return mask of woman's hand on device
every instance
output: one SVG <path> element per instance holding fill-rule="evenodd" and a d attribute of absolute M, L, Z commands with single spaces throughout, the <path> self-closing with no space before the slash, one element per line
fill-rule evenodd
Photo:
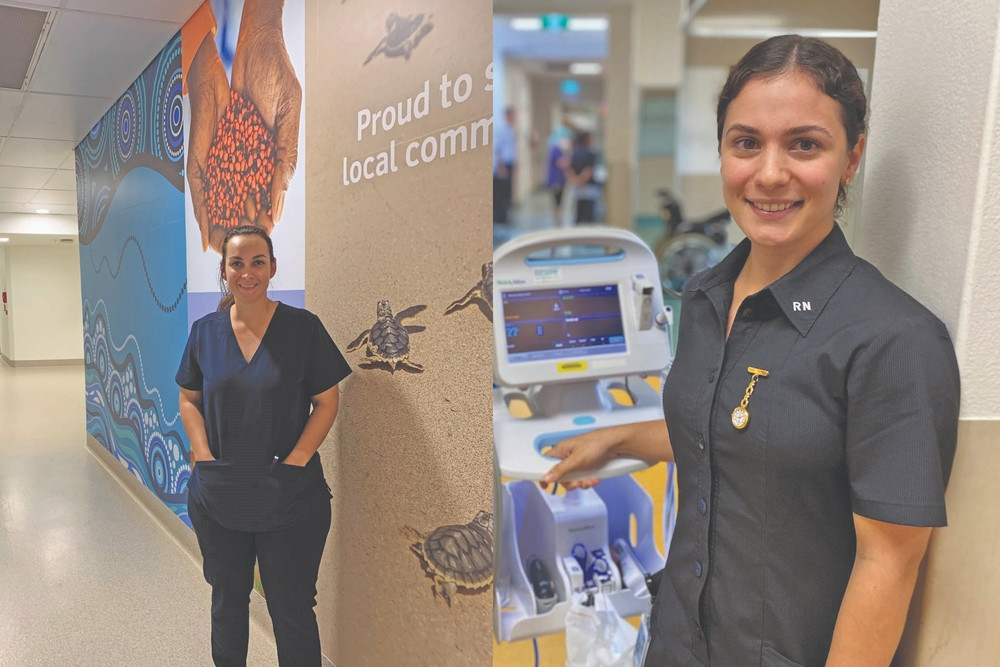
<path fill-rule="evenodd" d="M 559 482 L 563 477 L 574 472 L 599 468 L 612 458 L 612 450 L 617 441 L 609 429 L 596 429 L 589 432 L 563 440 L 549 450 L 545 455 L 561 459 L 541 480 L 541 485 L 544 489 L 551 483 Z M 599 482 L 597 476 L 562 482 L 567 490 L 577 488 L 591 488 Z"/>

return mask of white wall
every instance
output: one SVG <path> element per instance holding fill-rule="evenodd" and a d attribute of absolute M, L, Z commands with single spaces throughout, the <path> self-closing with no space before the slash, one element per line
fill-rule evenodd
<path fill-rule="evenodd" d="M 34 361 L 79 360 L 83 358 L 82 314 L 81 287 L 78 245 L 16 245 L 8 248 L 8 306 L 11 331 L 10 350 L 3 353 L 17 364 Z"/>
<path fill-rule="evenodd" d="M 0 305 L 0 354 L 9 359 L 11 358 L 11 318 L 9 314 L 4 314 L 3 307 Z M 0 245 L 0 292 L 9 292 L 10 279 L 9 278 L 9 246 L 5 244 Z"/>
<path fill-rule="evenodd" d="M 78 233 L 78 225 L 76 216 L 70 215 L 43 215 L 27 213 L 8 213 L 0 212 L 0 234 L 16 234 L 39 235 L 46 234 L 76 237 Z"/>
<path fill-rule="evenodd" d="M 640 88 L 666 88 L 675 89 L 680 85 L 683 71 L 684 49 L 685 38 L 679 28 L 680 10 L 680 0 L 634 0 L 633 9 L 633 16 L 635 36 L 635 63 L 634 84 Z"/>
<path fill-rule="evenodd" d="M 1000 573 L 997 564 L 1000 524 L 991 517 L 1000 497 L 995 473 L 1000 467 L 1000 366 L 996 338 L 1000 317 L 996 294 L 1000 286 L 1000 131 L 1000 0 L 978 0 L 955 5 L 934 0 L 881 0 L 873 75 L 869 143 L 856 250 L 945 320 L 954 339 L 962 376 L 962 409 L 957 450 L 947 496 L 948 527 L 934 531 L 925 567 L 914 597 L 897 664 L 918 667 L 944 665 L 993 665 L 1000 651 L 996 620 L 1000 612 Z"/>
<path fill-rule="evenodd" d="M 962 418 L 1000 418 L 1000 372 L 995 337 L 1000 321 L 1000 307 L 994 293 L 1000 282 L 995 253 L 1000 249 L 1000 136 L 996 127 L 1000 70 L 998 59 L 998 0 L 976 0 L 956 12 L 933 0 L 884 0 L 881 6 L 872 89 L 870 127 L 861 221 L 855 248 L 944 320 L 955 341 L 963 376 Z"/>

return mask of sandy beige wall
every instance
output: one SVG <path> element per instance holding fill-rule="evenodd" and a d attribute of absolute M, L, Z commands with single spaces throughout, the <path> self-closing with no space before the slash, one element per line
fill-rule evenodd
<path fill-rule="evenodd" d="M 425 534 L 440 525 L 468 523 L 478 511 L 492 509 L 491 330 L 487 316 L 475 305 L 444 315 L 445 308 L 479 282 L 481 265 L 491 258 L 491 146 L 482 146 L 412 167 L 405 165 L 405 146 L 491 117 L 491 98 L 485 74 L 491 59 L 491 3 L 487 1 L 308 0 L 307 5 L 306 136 L 308 144 L 307 177 L 306 282 L 307 307 L 321 316 L 341 349 L 376 321 L 376 301 L 388 298 L 395 312 L 419 304 L 428 308 L 404 324 L 426 327 L 411 335 L 410 361 L 423 366 L 423 373 L 360 367 L 366 359 L 363 349 L 346 355 L 356 372 L 342 384 L 341 410 L 333 431 L 321 450 L 334 496 L 333 525 L 320 578 L 318 612 L 324 651 L 337 665 L 489 665 L 491 658 L 492 591 L 455 595 L 450 606 L 431 591 L 434 584 L 411 549 L 406 526 Z M 380 110 L 422 92 L 429 80 L 428 114 L 410 123 L 358 139 L 358 113 L 363 109 Z M 389 149 L 396 140 L 395 171 L 345 186 L 343 160 L 361 160 Z M 464 73 L 472 80 L 468 99 L 444 109 L 438 87 L 444 74 L 454 82 Z M 409 19 L 423 35 L 406 58 L 406 43 L 387 37 L 387 21 L 398 28 Z M 389 48 L 365 61 L 380 43 Z"/>
<path fill-rule="evenodd" d="M 1000 634 L 995 632 L 996 620 L 1000 613 L 1000 569 L 996 566 L 1000 555 L 1000 525 L 995 517 L 995 508 L 1000 505 L 1000 488 L 995 481 L 1000 466 L 1000 420 L 961 420 L 958 445 L 947 496 L 949 527 L 935 531 L 911 609 L 896 666 L 935 667 L 939 665 L 995 666 L 1000 658 Z"/>

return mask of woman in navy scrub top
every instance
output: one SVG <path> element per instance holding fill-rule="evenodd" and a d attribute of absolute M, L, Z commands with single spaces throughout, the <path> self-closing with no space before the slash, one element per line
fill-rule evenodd
<path fill-rule="evenodd" d="M 189 439 L 194 464 L 189 485 L 188 511 L 203 557 L 205 578 L 212 587 L 212 650 L 215 666 L 246 666 L 249 625 L 249 596 L 253 585 L 255 560 L 258 565 L 274 629 L 279 660 L 283 667 L 320 666 L 320 642 L 314 610 L 318 570 L 331 519 L 330 496 L 317 450 L 333 425 L 338 409 L 338 384 L 351 370 L 316 315 L 269 299 L 266 289 L 277 268 L 270 237 L 259 227 L 232 228 L 222 243 L 221 275 L 228 290 L 218 311 L 195 321 L 176 378 L 180 388 L 180 414 Z"/>
<path fill-rule="evenodd" d="M 570 471 L 593 469 L 615 455 L 677 462 L 679 517 L 651 617 L 646 665 L 887 666 L 901 636 L 918 569 L 933 526 L 945 525 L 944 493 L 956 444 L 959 389 L 957 363 L 946 329 L 936 317 L 852 253 L 835 219 L 865 146 L 866 99 L 856 69 L 842 53 L 818 40 L 783 35 L 756 45 L 732 69 L 719 101 L 717 120 L 724 197 L 730 213 L 746 237 L 723 262 L 694 278 L 684 290 L 676 357 L 664 385 L 664 420 L 594 431 L 559 443 L 550 453 L 562 459 L 543 480 L 551 484 Z M 567 483 L 569 487 L 590 487 L 597 479 Z"/>

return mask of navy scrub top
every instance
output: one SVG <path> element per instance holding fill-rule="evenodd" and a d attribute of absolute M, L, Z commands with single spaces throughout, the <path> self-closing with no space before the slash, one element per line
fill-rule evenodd
<path fill-rule="evenodd" d="M 216 461 L 203 461 L 194 466 L 189 483 L 189 502 L 196 502 L 220 524 L 233 530 L 254 531 L 277 530 L 302 519 L 331 498 L 318 454 L 304 467 L 280 464 L 296 445 L 311 412 L 311 397 L 324 392 L 343 380 L 352 370 L 316 315 L 279 302 L 258 348 L 248 364 L 234 334 L 228 309 L 207 315 L 194 323 L 175 379 L 182 388 L 203 392 L 203 411 L 209 447 Z"/>
<path fill-rule="evenodd" d="M 677 355 L 664 386 L 664 409 L 679 479 L 679 514 L 666 568 L 652 614 L 648 665 L 823 666 L 856 552 L 853 513 L 885 522 L 918 526 L 946 525 L 944 494 L 955 450 L 959 401 L 959 375 L 953 347 L 943 323 L 852 252 L 837 226 L 794 270 L 742 303 L 727 341 L 725 330 L 735 279 L 749 254 L 749 241 L 742 242 L 723 262 L 692 280 L 683 296 Z M 747 406 L 750 418 L 744 430 L 734 428 L 731 414 L 742 401 L 752 376 L 748 366 L 769 371 L 757 381 Z"/>

